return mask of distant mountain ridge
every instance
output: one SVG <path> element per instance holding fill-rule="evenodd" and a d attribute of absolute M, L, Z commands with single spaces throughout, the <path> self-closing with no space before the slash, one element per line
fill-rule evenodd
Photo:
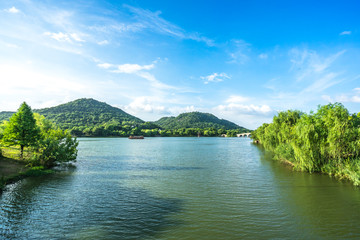
<path fill-rule="evenodd" d="M 4 111 L 0 112 L 0 123 L 4 121 L 4 120 L 8 120 L 15 112 L 7 111 Z"/>
<path fill-rule="evenodd" d="M 34 109 L 33 111 L 42 115 L 63 129 L 67 129 L 75 136 L 96 136 L 100 137 L 111 136 L 120 136 L 124 137 L 129 135 L 162 136 L 191 136 L 195 135 L 200 131 L 211 130 L 211 134 L 207 132 L 209 136 L 217 136 L 221 134 L 226 130 L 231 131 L 233 136 L 234 133 L 246 132 L 250 130 L 241 127 L 230 121 L 218 118 L 212 114 L 197 112 L 183 113 L 176 117 L 165 117 L 153 122 L 146 122 L 117 108 L 91 98 L 82 98 L 58 106 L 41 109 Z M 14 112 L 0 112 L 0 123 L 4 120 L 8 120 Z M 184 134 L 182 129 L 192 129 Z M 168 132 L 165 135 L 164 131 Z"/>
<path fill-rule="evenodd" d="M 164 117 L 153 123 L 160 126 L 161 128 L 168 129 L 192 128 L 207 128 L 224 129 L 229 130 L 234 129 L 238 129 L 247 130 L 247 129 L 227 120 L 217 118 L 217 117 L 212 114 L 208 113 L 196 112 L 191 112 L 187 113 L 183 113 L 175 117 Z"/>

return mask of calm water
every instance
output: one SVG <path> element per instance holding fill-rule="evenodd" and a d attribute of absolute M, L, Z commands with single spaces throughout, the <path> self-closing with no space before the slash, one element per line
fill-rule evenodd
<path fill-rule="evenodd" d="M 0 239 L 267 239 L 271 238 L 282 239 L 360 239 L 360 188 L 355 188 L 351 184 L 337 181 L 322 175 L 293 172 L 285 166 L 273 161 L 246 138 L 149 138 L 141 140 L 91 138 L 80 140 L 77 168 L 50 176 L 38 178 L 30 178 L 9 186 L 0 198 Z"/>

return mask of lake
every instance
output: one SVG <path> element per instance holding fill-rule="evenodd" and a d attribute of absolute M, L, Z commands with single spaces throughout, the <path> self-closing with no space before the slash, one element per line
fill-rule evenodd
<path fill-rule="evenodd" d="M 360 189 L 347 182 L 340 182 L 325 175 L 294 172 L 287 166 L 272 160 L 270 154 L 264 152 L 247 138 L 147 138 L 143 140 L 131 140 L 123 138 L 80 138 L 77 167 L 49 176 L 29 178 L 8 186 L 6 190 L 0 197 L 0 239 L 273 239 L 360 239 Z"/>

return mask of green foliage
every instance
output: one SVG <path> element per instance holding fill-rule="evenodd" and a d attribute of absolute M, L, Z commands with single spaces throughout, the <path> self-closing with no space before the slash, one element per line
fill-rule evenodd
<path fill-rule="evenodd" d="M 237 125 L 236 124 L 226 120 L 217 118 L 217 117 L 209 113 L 192 112 L 188 113 L 183 113 L 176 117 L 164 117 L 153 123 L 158 125 L 164 129 L 179 129 L 184 128 L 184 129 L 188 128 L 211 129 L 209 128 L 218 129 L 225 129 L 230 130 L 235 129 L 239 129 L 245 132 L 250 131 L 246 129 Z"/>
<path fill-rule="evenodd" d="M 16 145 L 20 145 L 21 151 L 20 156 L 23 157 L 23 153 L 24 147 L 36 146 L 38 140 L 40 136 L 40 132 L 39 128 L 36 124 L 31 108 L 24 102 L 21 105 L 17 112 L 11 117 L 5 128 L 3 132 L 3 136 L 2 138 L 4 143 L 10 146 Z"/>
<path fill-rule="evenodd" d="M 295 169 L 311 172 L 322 172 L 342 178 L 347 178 L 354 182 L 356 185 L 360 184 L 360 118 L 359 114 L 350 115 L 347 109 L 341 103 L 336 103 L 323 106 L 319 106 L 316 113 L 305 114 L 295 111 L 280 112 L 273 120 L 272 124 L 264 124 L 257 129 L 252 133 L 252 137 L 255 141 L 259 141 L 265 149 L 275 152 L 275 159 L 287 160 L 293 163 Z"/>
<path fill-rule="evenodd" d="M 32 113 L 31 108 L 25 103 L 23 103 L 16 114 L 13 115 L 8 122 L 4 122 L 0 127 L 0 133 L 2 133 L 2 142 L 9 146 L 16 145 L 20 146 L 21 156 L 20 158 L 23 159 L 23 151 L 24 147 L 28 147 L 27 152 L 27 161 L 31 160 L 30 165 L 35 166 L 42 166 L 46 168 L 52 167 L 58 164 L 71 161 L 75 161 L 77 156 L 77 150 L 78 142 L 66 131 L 62 130 L 43 116 L 36 113 Z"/>
<path fill-rule="evenodd" d="M 91 128 L 108 125 L 124 125 L 126 124 L 135 125 L 143 123 L 143 121 L 131 115 L 126 113 L 120 109 L 109 105 L 105 103 L 97 101 L 93 99 L 79 99 L 74 101 L 54 107 L 37 110 L 34 111 L 37 112 L 53 122 L 63 129 L 72 129 L 78 127 L 77 130 L 80 130 L 81 127 Z"/>
<path fill-rule="evenodd" d="M 54 172 L 54 171 L 49 169 L 45 169 L 44 166 L 35 166 L 37 167 L 32 167 L 22 174 L 25 176 L 29 177 L 40 176 L 50 174 Z"/>
<path fill-rule="evenodd" d="M 41 130 L 41 137 L 37 145 L 34 149 L 34 153 L 32 161 L 32 165 L 39 165 L 44 167 L 49 168 L 62 163 L 66 162 L 75 161 L 77 156 L 77 148 L 78 144 L 77 140 L 70 135 L 67 131 L 64 131 L 57 127 L 44 117 L 38 114 L 35 114 L 36 121 Z"/>
<path fill-rule="evenodd" d="M 237 133 L 249 132 L 249 130 L 239 126 L 227 120 L 219 119 L 212 114 L 195 112 L 181 114 L 177 117 L 163 118 L 155 122 L 145 122 L 137 118 L 126 113 L 120 109 L 92 99 L 79 99 L 74 101 L 54 107 L 50 108 L 35 110 L 34 111 L 43 115 L 50 121 L 53 122 L 63 130 L 67 130 L 72 136 L 81 137 L 127 137 L 131 135 L 143 135 L 148 137 L 157 136 L 197 136 L 200 131 L 200 136 L 219 136 L 226 133 L 229 136 L 236 136 Z M 10 116 L 11 112 L 1 112 L 0 117 L 4 119 Z"/>
<path fill-rule="evenodd" d="M 15 112 L 6 111 L 2 111 L 1 113 L 0 111 L 0 123 L 2 123 L 4 121 L 8 121 L 10 118 Z"/>
<path fill-rule="evenodd" d="M 50 108 L 35 110 L 37 112 L 43 115 L 48 119 L 57 124 L 62 130 L 68 130 L 71 135 L 79 137 L 85 136 L 100 137 L 110 137 L 114 136 L 121 137 L 126 137 L 132 135 L 139 135 L 143 129 L 149 129 L 160 128 L 153 123 L 145 122 L 131 115 L 126 113 L 120 109 L 109 105 L 105 103 L 97 101 L 93 99 L 79 99 L 65 104 Z"/>

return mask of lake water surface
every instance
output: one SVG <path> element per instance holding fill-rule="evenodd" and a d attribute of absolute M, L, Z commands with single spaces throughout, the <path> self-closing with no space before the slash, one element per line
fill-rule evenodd
<path fill-rule="evenodd" d="M 82 138 L 80 139 L 78 158 L 75 169 L 48 176 L 36 178 L 29 178 L 8 186 L 6 191 L 0 196 L 0 239 L 275 239 L 360 239 L 360 188 L 353 187 L 350 183 L 341 182 L 324 175 L 294 172 L 286 166 L 274 161 L 247 138 L 148 138 L 144 140 L 131 140 L 123 138 Z"/>

